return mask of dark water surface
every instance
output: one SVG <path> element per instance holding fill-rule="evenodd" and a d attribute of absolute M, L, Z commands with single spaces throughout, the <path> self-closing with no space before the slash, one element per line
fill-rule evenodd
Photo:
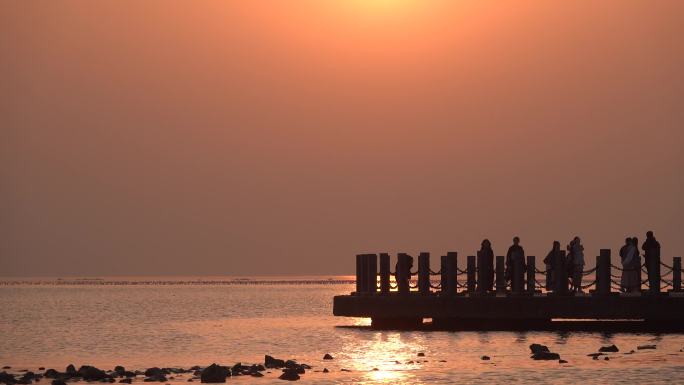
<path fill-rule="evenodd" d="M 335 277 L 333 284 L 325 277 L 302 277 L 295 279 L 262 279 L 270 282 L 234 282 L 222 278 L 186 279 L 169 278 L 80 281 L 14 282 L 0 286 L 0 365 L 35 370 L 41 366 L 62 369 L 68 364 L 89 364 L 108 369 L 120 364 L 130 369 L 181 366 L 263 362 L 264 353 L 309 364 L 316 370 L 329 369 L 330 373 L 307 372 L 301 380 L 307 383 L 538 383 L 684 383 L 684 334 L 644 334 L 584 332 L 482 332 L 374 331 L 367 327 L 370 320 L 332 317 L 332 297 L 354 290 L 347 277 Z M 569 363 L 531 361 L 528 353 L 530 343 L 544 343 Z M 610 361 L 594 360 L 586 355 L 607 344 L 616 344 L 621 351 L 610 355 Z M 263 378 L 231 378 L 229 382 L 256 383 L 280 382 L 274 370 Z M 658 349 L 625 354 L 643 344 L 656 344 Z M 333 361 L 322 361 L 325 352 L 336 356 Z M 187 375 L 170 381 L 186 383 Z M 481 361 L 483 354 L 492 358 L 488 361 Z"/>

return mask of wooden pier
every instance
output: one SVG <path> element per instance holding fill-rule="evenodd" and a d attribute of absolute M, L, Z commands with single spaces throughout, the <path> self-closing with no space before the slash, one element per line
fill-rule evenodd
<path fill-rule="evenodd" d="M 611 250 L 602 249 L 596 259 L 596 266 L 582 273 L 587 282 L 583 294 L 569 291 L 567 274 L 564 268 L 551 266 L 543 270 L 536 269 L 535 256 L 528 256 L 525 264 L 521 260 L 513 261 L 508 281 L 505 275 L 504 256 L 497 256 L 494 271 L 489 267 L 474 256 L 468 256 L 465 270 L 459 269 L 457 252 L 450 252 L 440 258 L 440 270 L 436 272 L 430 269 L 430 253 L 420 253 L 416 272 L 411 271 L 413 258 L 404 252 L 397 255 L 395 272 L 390 272 L 390 255 L 386 253 L 356 255 L 356 291 L 350 294 L 334 297 L 333 314 L 339 316 L 371 318 L 373 328 L 422 328 L 480 330 L 534 330 L 576 328 L 652 330 L 657 331 L 684 331 L 684 294 L 681 287 L 681 257 L 674 257 L 671 267 L 658 260 L 651 261 L 652 266 L 642 266 L 638 274 L 644 273 L 646 277 L 632 293 L 620 293 L 619 267 L 611 264 Z M 491 285 L 487 277 L 495 274 L 495 284 Z M 425 319 L 432 319 L 431 323 L 424 324 Z M 605 322 L 587 322 L 600 319 Z"/>

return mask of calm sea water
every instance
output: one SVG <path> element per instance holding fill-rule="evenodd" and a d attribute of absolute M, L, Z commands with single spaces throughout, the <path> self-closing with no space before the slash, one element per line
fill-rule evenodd
<path fill-rule="evenodd" d="M 236 285 L 219 282 L 151 284 L 128 279 L 125 284 L 103 285 L 96 281 L 76 285 L 72 282 L 0 285 L 0 366 L 11 365 L 13 370 L 52 367 L 62 370 L 68 364 L 91 364 L 107 370 L 122 364 L 128 369 L 201 365 L 263 362 L 264 353 L 309 364 L 315 368 L 303 376 L 301 382 L 320 384 L 424 383 L 429 384 L 464 383 L 684 383 L 684 335 L 525 332 L 465 332 L 375 331 L 368 328 L 369 320 L 332 317 L 332 297 L 354 290 L 351 284 L 272 283 L 263 285 Z M 532 343 L 546 344 L 570 363 L 531 361 L 528 346 Z M 610 361 L 597 361 L 585 356 L 608 344 L 616 344 L 621 352 L 610 355 Z M 256 383 L 281 382 L 274 371 L 263 378 L 238 377 L 227 382 Z M 643 344 L 657 344 L 656 350 L 642 350 L 630 355 L 622 354 Z M 334 361 L 321 360 L 325 352 L 334 355 Z M 187 375 L 170 382 L 186 383 Z M 479 360 L 482 355 L 491 356 L 491 361 Z M 328 368 L 330 373 L 314 372 Z"/>

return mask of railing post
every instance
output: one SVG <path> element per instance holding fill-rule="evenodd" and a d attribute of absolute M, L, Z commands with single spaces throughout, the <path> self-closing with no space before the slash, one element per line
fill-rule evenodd
<path fill-rule="evenodd" d="M 397 258 L 396 275 L 398 290 L 399 294 L 409 294 L 410 290 L 409 284 L 410 272 L 409 262 L 410 256 L 405 253 L 399 253 Z"/>
<path fill-rule="evenodd" d="M 536 291 L 536 278 L 535 256 L 527 256 L 527 292 L 533 295 Z"/>
<path fill-rule="evenodd" d="M 367 283 L 367 292 L 375 294 L 377 291 L 377 282 L 378 284 L 377 275 L 378 261 L 377 254 L 367 254 L 367 273 L 366 277 Z"/>
<path fill-rule="evenodd" d="M 522 293 L 524 290 L 524 277 L 525 271 L 523 266 L 524 262 L 522 256 L 518 255 L 513 256 L 512 281 L 512 292 L 517 293 Z"/>
<path fill-rule="evenodd" d="M 505 256 L 496 256 L 496 292 L 500 294 L 506 292 L 505 268 Z"/>
<path fill-rule="evenodd" d="M 673 286 L 672 291 L 676 292 L 680 292 L 682 291 L 681 284 L 681 257 L 674 257 L 673 260 L 673 273 L 672 280 Z"/>
<path fill-rule="evenodd" d="M 430 294 L 430 252 L 421 252 L 418 257 L 418 286 L 420 294 Z"/>
<path fill-rule="evenodd" d="M 601 249 L 600 254 L 597 258 L 596 273 L 596 289 L 594 293 L 596 295 L 609 295 L 611 291 L 611 249 Z"/>
<path fill-rule="evenodd" d="M 457 294 L 458 285 L 457 284 L 457 269 L 458 263 L 457 252 L 447 252 L 447 256 L 442 256 L 441 261 L 441 294 L 450 296 Z"/>
<path fill-rule="evenodd" d="M 356 289 L 355 291 L 357 294 L 362 292 L 363 288 L 362 289 L 363 281 L 363 255 L 361 254 L 357 254 L 356 257 Z"/>
<path fill-rule="evenodd" d="M 479 292 L 486 293 L 492 290 L 493 282 L 491 282 L 493 275 L 493 267 L 487 256 L 480 251 L 477 251 L 477 291 Z"/>
<path fill-rule="evenodd" d="M 556 258 L 553 262 L 554 286 L 554 290 L 555 294 L 559 295 L 563 295 L 567 294 L 568 290 L 568 277 L 566 267 L 564 262 L 566 259 L 566 250 L 560 250 L 560 258 Z"/>
<path fill-rule="evenodd" d="M 474 293 L 476 288 L 476 256 L 467 256 L 467 289 L 468 293 Z"/>
<path fill-rule="evenodd" d="M 388 294 L 390 291 L 390 255 L 387 253 L 382 253 L 379 255 L 380 275 L 380 290 L 382 294 Z"/>

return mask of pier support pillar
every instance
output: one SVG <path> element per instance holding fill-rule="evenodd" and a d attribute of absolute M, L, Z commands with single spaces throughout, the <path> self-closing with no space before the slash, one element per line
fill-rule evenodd
<path fill-rule="evenodd" d="M 681 257 L 674 257 L 673 260 L 673 276 L 672 280 L 673 286 L 672 291 L 677 292 L 682 292 L 681 281 L 682 268 L 681 263 Z"/>
<path fill-rule="evenodd" d="M 379 255 L 380 273 L 380 292 L 383 294 L 388 294 L 390 291 L 390 255 L 387 253 L 382 253 Z"/>
<path fill-rule="evenodd" d="M 601 249 L 600 254 L 597 258 L 596 273 L 596 289 L 593 294 L 603 296 L 609 295 L 611 291 L 611 249 Z"/>
<path fill-rule="evenodd" d="M 449 296 L 457 294 L 457 268 L 458 252 L 447 252 L 447 255 L 441 257 L 441 295 Z"/>
<path fill-rule="evenodd" d="M 535 274 L 536 276 L 535 256 L 527 256 L 527 292 L 533 295 L 536 291 L 536 279 Z"/>
<path fill-rule="evenodd" d="M 418 284 L 419 292 L 424 295 L 430 293 L 430 252 L 421 252 L 418 257 Z"/>
<path fill-rule="evenodd" d="M 476 288 L 476 256 L 467 256 L 467 291 L 471 294 L 475 292 Z"/>
<path fill-rule="evenodd" d="M 355 293 L 361 293 L 363 289 L 362 288 L 363 280 L 362 282 L 363 272 L 363 255 L 361 254 L 357 254 L 356 257 L 356 282 L 355 280 L 356 286 Z"/>
<path fill-rule="evenodd" d="M 505 266 L 505 256 L 496 256 L 496 267 L 495 271 L 496 279 L 496 291 L 498 294 L 502 294 L 506 292 Z"/>
<path fill-rule="evenodd" d="M 378 282 L 377 277 L 378 259 L 376 254 L 366 254 L 366 273 L 365 277 L 366 283 L 366 292 L 372 294 L 376 293 L 378 288 L 377 286 Z"/>

